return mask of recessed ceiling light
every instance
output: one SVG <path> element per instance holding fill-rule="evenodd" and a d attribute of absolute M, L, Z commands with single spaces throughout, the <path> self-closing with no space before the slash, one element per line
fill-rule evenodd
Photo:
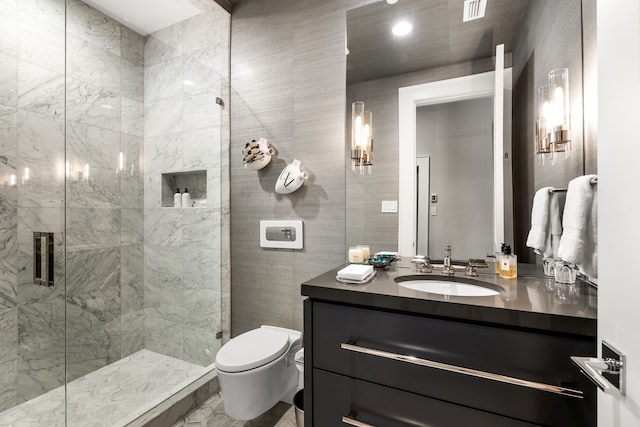
<path fill-rule="evenodd" d="M 399 1 L 397 0 L 386 0 L 386 3 L 391 5 L 394 4 L 395 4 Z"/>
<path fill-rule="evenodd" d="M 392 29 L 392 33 L 397 36 L 404 36 L 408 34 L 412 31 L 412 24 L 409 23 L 405 21 L 403 21 L 394 25 Z"/>
<path fill-rule="evenodd" d="M 182 81 L 185 86 L 193 86 L 194 84 L 194 82 L 190 80 L 186 79 Z"/>

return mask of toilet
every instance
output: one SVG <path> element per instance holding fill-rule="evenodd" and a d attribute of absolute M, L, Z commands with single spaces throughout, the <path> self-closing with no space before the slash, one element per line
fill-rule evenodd
<path fill-rule="evenodd" d="M 224 344 L 217 354 L 215 364 L 225 411 L 228 415 L 237 420 L 250 420 L 264 413 L 279 401 L 291 404 L 295 392 L 302 387 L 299 371 L 294 362 L 295 355 L 302 347 L 302 333 L 291 329 L 264 325 L 259 328 L 243 333 Z"/>

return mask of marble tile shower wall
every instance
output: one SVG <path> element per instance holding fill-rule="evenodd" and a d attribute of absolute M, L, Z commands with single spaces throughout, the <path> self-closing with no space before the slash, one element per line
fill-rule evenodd
<path fill-rule="evenodd" d="M 143 348 L 143 189 L 141 165 L 143 141 L 143 38 L 77 0 L 2 0 L 0 22 L 2 37 L 0 48 L 0 259 L 0 410 L 8 408 L 63 384 L 65 379 L 65 305 L 66 301 L 67 378 L 71 380 Z M 50 231 L 55 233 L 56 285 L 51 288 L 32 284 L 32 231 Z M 64 247 L 67 238 L 67 300 L 64 294 L 65 282 Z M 67 231 L 65 236 L 65 190 L 67 197 Z M 65 126 L 66 130 L 67 167 L 65 163 Z M 65 171 L 69 177 L 65 189 Z"/>
<path fill-rule="evenodd" d="M 32 231 L 51 231 L 56 233 L 55 250 L 58 255 L 64 248 L 64 172 L 58 173 L 55 165 L 64 165 L 64 24 L 64 4 L 55 3 L 39 4 L 33 1 L 10 0 L 1 2 L 0 25 L 2 32 L 0 50 L 0 218 L 0 331 L 0 410 L 6 409 L 43 391 L 61 385 L 64 379 L 64 271 L 57 262 L 55 280 L 58 285 L 52 288 L 33 285 L 31 268 Z M 39 143 L 43 140 L 49 141 L 46 145 Z"/>
<path fill-rule="evenodd" d="M 150 35 L 146 40 L 144 64 L 145 68 L 144 94 L 145 100 L 144 157 L 145 168 L 144 187 L 144 268 L 145 345 L 147 349 L 202 365 L 212 364 L 221 342 L 215 334 L 223 329 L 221 322 L 221 277 L 228 276 L 228 250 L 222 245 L 228 232 L 228 196 L 225 189 L 228 184 L 228 110 L 215 103 L 218 96 L 228 103 L 229 14 L 212 1 L 198 0 L 193 3 L 204 13 Z M 207 205 L 201 208 L 180 208 L 162 207 L 162 173 L 206 171 L 207 183 Z"/>
<path fill-rule="evenodd" d="M 72 380 L 143 348 L 143 182 L 142 178 L 143 120 L 143 37 L 78 0 L 67 0 L 67 160 L 70 168 L 67 189 L 67 380 Z"/>

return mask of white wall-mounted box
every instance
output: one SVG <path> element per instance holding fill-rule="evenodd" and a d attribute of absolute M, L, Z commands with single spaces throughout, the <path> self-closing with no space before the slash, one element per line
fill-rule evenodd
<path fill-rule="evenodd" d="M 303 249 L 303 222 L 300 220 L 260 220 L 260 246 L 264 248 L 298 249 Z"/>
<path fill-rule="evenodd" d="M 382 201 L 381 204 L 381 212 L 384 213 L 397 213 L 398 211 L 398 201 L 393 200 L 395 201 Z"/>

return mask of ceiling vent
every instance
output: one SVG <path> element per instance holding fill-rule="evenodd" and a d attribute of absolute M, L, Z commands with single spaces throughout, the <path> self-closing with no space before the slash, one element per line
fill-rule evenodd
<path fill-rule="evenodd" d="M 481 18 L 483 18 L 485 15 L 487 0 L 465 0 L 464 3 L 463 22 L 465 22 Z"/>

